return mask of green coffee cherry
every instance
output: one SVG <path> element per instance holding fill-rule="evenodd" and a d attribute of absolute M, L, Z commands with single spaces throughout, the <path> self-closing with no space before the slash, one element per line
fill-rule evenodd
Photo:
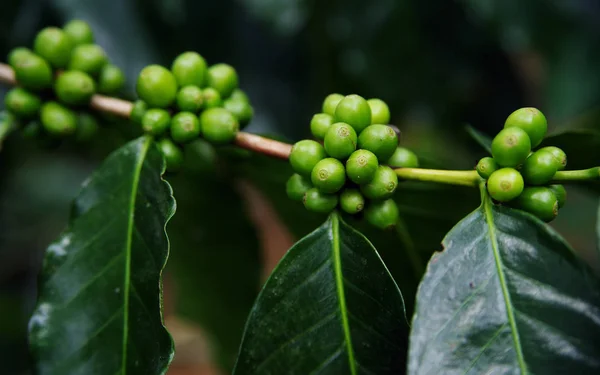
<path fill-rule="evenodd" d="M 70 38 L 64 31 L 59 28 L 53 27 L 46 27 L 39 32 L 36 37 L 34 43 L 34 50 L 36 54 L 45 59 L 55 68 L 62 68 L 66 67 L 71 56 L 71 52 L 73 48 L 73 44 Z"/>
<path fill-rule="evenodd" d="M 73 111 L 66 107 L 54 101 L 50 101 L 43 104 L 40 110 L 40 117 L 43 127 L 50 135 L 57 136 L 67 136 L 75 133 L 77 129 L 77 117 Z"/>
<path fill-rule="evenodd" d="M 329 95 L 324 99 L 324 101 L 322 105 L 322 112 L 328 114 L 333 117 L 335 114 L 335 110 L 340 101 L 345 97 L 342 94 L 334 93 Z"/>
<path fill-rule="evenodd" d="M 317 142 L 312 140 L 302 140 L 296 143 L 295 143 L 291 150 L 289 161 L 294 171 L 299 174 L 305 176 L 310 176 L 313 169 L 318 162 L 326 157 L 326 154 L 323 146 Z"/>
<path fill-rule="evenodd" d="M 104 50 L 100 46 L 93 44 L 86 44 L 82 45 L 79 45 L 73 48 L 70 60 L 68 66 L 69 70 L 76 70 L 84 72 L 92 76 L 97 76 L 105 65 L 108 63 L 108 59 Z"/>
<path fill-rule="evenodd" d="M 180 170 L 183 164 L 184 160 L 184 155 L 182 150 L 168 138 L 164 138 L 157 142 L 157 146 L 164 158 L 166 163 L 166 170 L 169 172 L 176 172 Z"/>
<path fill-rule="evenodd" d="M 228 98 L 231 94 L 238 86 L 238 78 L 237 73 L 234 68 L 227 64 L 222 63 L 211 66 L 208 70 L 208 86 L 209 86 L 217 90 L 221 96 L 221 98 Z"/>
<path fill-rule="evenodd" d="M 357 135 L 353 127 L 348 124 L 341 122 L 339 122 L 332 125 L 329 129 L 324 139 L 324 148 L 328 155 L 338 159 L 347 159 L 356 149 L 357 139 Z"/>
<path fill-rule="evenodd" d="M 202 108 L 204 103 L 204 99 L 203 94 L 201 89 L 196 86 L 189 85 L 181 88 L 179 90 L 176 97 L 176 102 L 177 106 L 181 111 L 185 111 L 194 113 L 198 113 Z"/>
<path fill-rule="evenodd" d="M 171 69 L 175 77 L 177 82 L 180 86 L 193 85 L 199 88 L 203 87 L 205 83 L 207 72 L 207 65 L 205 60 L 202 56 L 195 52 L 184 52 L 177 57 L 173 62 Z"/>
<path fill-rule="evenodd" d="M 172 117 L 170 128 L 171 137 L 175 142 L 182 143 L 188 142 L 197 138 L 200 134 L 200 125 L 198 117 L 194 114 L 190 112 L 180 112 Z"/>
<path fill-rule="evenodd" d="M 392 156 L 388 160 L 386 164 L 393 168 L 419 168 L 419 161 L 417 155 L 409 149 L 402 147 L 397 147 Z"/>
<path fill-rule="evenodd" d="M 288 180 L 286 184 L 286 190 L 287 196 L 291 199 L 295 201 L 301 201 L 308 190 L 309 190 L 313 187 L 310 181 L 307 177 L 302 176 L 298 174 L 293 174 Z"/>
<path fill-rule="evenodd" d="M 142 129 L 147 133 L 155 135 L 160 135 L 166 132 L 169 127 L 171 122 L 171 118 L 170 114 L 166 110 L 158 108 L 151 108 L 145 112 L 142 118 Z"/>
<path fill-rule="evenodd" d="M 201 132 L 206 140 L 214 144 L 225 144 L 233 141 L 239 129 L 239 124 L 235 116 L 225 109 L 223 108 L 210 108 L 203 111 L 200 117 Z"/>
<path fill-rule="evenodd" d="M 554 185 L 549 185 L 548 188 L 550 188 L 555 195 L 557 199 L 559 209 L 563 207 L 566 201 L 567 195 L 566 189 L 565 189 L 563 185 L 557 184 L 552 184 Z"/>
<path fill-rule="evenodd" d="M 228 98 L 223 103 L 223 107 L 233 114 L 236 117 L 242 128 L 249 124 L 253 116 L 254 112 L 253 108 L 247 101 L 236 99 Z"/>
<path fill-rule="evenodd" d="M 352 126 L 358 134 L 360 133 L 371 124 L 371 110 L 369 104 L 365 99 L 358 95 L 353 94 L 344 97 L 338 104 L 335 110 L 334 119 L 338 122 L 344 122 Z M 391 156 L 391 154 L 387 157 Z"/>
<path fill-rule="evenodd" d="M 247 102 L 250 103 L 249 99 L 246 93 L 242 90 L 238 88 L 236 88 L 232 93 L 229 98 L 229 99 L 236 100 L 242 100 Z"/>
<path fill-rule="evenodd" d="M 389 108 L 385 102 L 379 99 L 370 99 L 367 101 L 370 107 L 371 111 L 371 124 L 389 124 L 390 120 L 390 112 Z"/>
<path fill-rule="evenodd" d="M 515 167 L 522 163 L 528 156 L 531 150 L 531 144 L 529 136 L 525 131 L 518 127 L 508 127 L 500 131 L 493 140 L 491 146 L 493 158 L 499 166 L 506 167 Z"/>
<path fill-rule="evenodd" d="M 306 209 L 313 212 L 322 213 L 329 213 L 337 206 L 338 202 L 338 196 L 335 194 L 330 194 L 324 193 L 320 191 L 316 188 L 310 188 L 305 194 L 303 198 L 303 203 Z"/>
<path fill-rule="evenodd" d="M 531 154 L 525 161 L 521 170 L 521 173 L 525 182 L 529 185 L 543 185 L 549 182 L 554 176 L 557 171 L 558 162 L 551 151 L 541 149 Z"/>
<path fill-rule="evenodd" d="M 380 200 L 390 198 L 395 191 L 398 185 L 398 178 L 393 169 L 387 166 L 380 165 L 374 175 L 372 180 L 367 184 L 360 186 L 361 191 L 367 198 Z"/>
<path fill-rule="evenodd" d="M 72 20 L 67 23 L 63 28 L 64 32 L 69 36 L 74 46 L 85 44 L 90 44 L 94 43 L 94 35 L 92 30 L 88 23 L 80 20 Z"/>
<path fill-rule="evenodd" d="M 25 139 L 33 139 L 37 138 L 43 134 L 43 128 L 40 122 L 36 120 L 32 120 L 25 124 L 21 130 L 21 136 Z"/>
<path fill-rule="evenodd" d="M 122 70 L 116 66 L 112 64 L 106 64 L 102 69 L 99 76 L 98 81 L 98 92 L 108 95 L 112 95 L 117 93 L 122 90 L 125 83 L 125 78 L 124 74 Z"/>
<path fill-rule="evenodd" d="M 332 158 L 326 158 L 318 161 L 311 173 L 311 181 L 314 186 L 324 193 L 334 193 L 340 190 L 344 186 L 346 179 L 346 175 L 344 166 L 339 160 Z"/>
<path fill-rule="evenodd" d="M 55 84 L 55 92 L 59 100 L 65 104 L 76 105 L 87 104 L 95 93 L 96 87 L 93 79 L 86 73 L 79 71 L 65 71 L 57 77 Z"/>
<path fill-rule="evenodd" d="M 557 147 L 553 146 L 548 146 L 546 147 L 541 148 L 537 151 L 543 151 L 541 150 L 547 151 L 552 153 L 555 159 L 558 171 L 562 170 L 566 167 L 567 163 L 567 156 L 565 152 L 561 149 Z"/>
<path fill-rule="evenodd" d="M 205 108 L 216 108 L 222 106 L 222 100 L 221 96 L 217 90 L 211 87 L 203 89 L 203 93 L 204 103 Z"/>
<path fill-rule="evenodd" d="M 399 211 L 396 202 L 392 199 L 388 199 L 386 200 L 369 202 L 365 210 L 365 218 L 371 225 L 384 230 L 394 228 L 399 218 Z"/>
<path fill-rule="evenodd" d="M 546 187 L 526 187 L 515 202 L 515 206 L 536 216 L 546 222 L 550 222 L 557 216 L 559 207 L 557 198 L 552 190 Z"/>
<path fill-rule="evenodd" d="M 138 100 L 134 102 L 132 109 L 130 113 L 130 117 L 131 121 L 138 124 L 142 124 L 142 120 L 144 115 L 148 109 L 148 107 L 147 103 L 142 100 Z"/>
<path fill-rule="evenodd" d="M 371 151 L 360 149 L 351 154 L 346 163 L 346 170 L 348 178 L 353 182 L 357 184 L 365 184 L 371 182 L 377 171 L 379 166 L 377 158 Z"/>
<path fill-rule="evenodd" d="M 512 200 L 519 196 L 523 190 L 524 186 L 524 182 L 523 178 L 519 172 L 512 168 L 501 168 L 492 173 L 488 179 L 487 184 L 487 190 L 491 197 L 497 201 L 502 202 L 507 202 Z"/>
<path fill-rule="evenodd" d="M 30 54 L 21 56 L 13 67 L 15 72 L 15 77 L 19 84 L 28 89 L 36 91 L 50 87 L 52 85 L 53 75 L 51 67 L 46 60 L 32 53 Z"/>
<path fill-rule="evenodd" d="M 323 140 L 325 137 L 329 128 L 333 125 L 334 121 L 333 117 L 331 115 L 324 113 L 320 113 L 314 115 L 311 120 L 310 125 L 311 133 L 316 139 Z"/>
<path fill-rule="evenodd" d="M 398 138 L 396 132 L 390 127 L 386 125 L 377 124 L 375 125 L 370 125 L 361 132 L 358 138 L 358 148 L 366 149 L 374 153 L 380 161 L 385 161 L 389 160 L 396 150 L 398 146 Z"/>
<path fill-rule="evenodd" d="M 77 120 L 77 129 L 75 133 L 75 140 L 79 142 L 87 142 L 93 139 L 97 132 L 99 127 L 96 119 L 93 115 L 83 112 L 78 115 Z"/>
<path fill-rule="evenodd" d="M 17 47 L 10 51 L 7 60 L 10 66 L 14 68 L 20 60 L 27 57 L 28 56 L 32 55 L 33 53 L 30 49 L 23 47 Z"/>
<path fill-rule="evenodd" d="M 526 132 L 530 139 L 532 148 L 533 148 L 539 145 L 543 139 L 547 131 L 547 121 L 544 115 L 538 109 L 529 107 L 527 108 L 522 108 L 515 111 L 510 115 L 508 117 L 505 122 L 504 128 L 516 127 L 520 128 Z"/>
<path fill-rule="evenodd" d="M 480 159 L 476 167 L 476 169 L 480 177 L 484 179 L 488 179 L 492 173 L 496 171 L 499 167 L 495 160 L 491 157 L 485 157 L 481 159 Z"/>
<path fill-rule="evenodd" d="M 5 97 L 5 105 L 7 109 L 16 115 L 21 118 L 31 118 L 36 116 L 41 106 L 41 101 L 38 96 L 20 87 L 15 87 L 8 92 Z"/>
<path fill-rule="evenodd" d="M 340 206 L 342 210 L 349 214 L 356 214 L 363 210 L 365 204 L 365 200 L 363 196 L 358 189 L 348 188 L 343 191 L 340 195 Z"/>
<path fill-rule="evenodd" d="M 143 100 L 151 107 L 155 107 L 164 108 L 170 106 L 175 100 L 178 88 L 176 80 L 173 74 L 167 69 L 159 65 L 151 65 L 142 69 L 137 79 L 136 90 L 139 97 Z"/>

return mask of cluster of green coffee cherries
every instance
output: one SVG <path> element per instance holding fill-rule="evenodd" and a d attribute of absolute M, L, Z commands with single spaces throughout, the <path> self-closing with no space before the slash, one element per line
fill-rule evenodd
<path fill-rule="evenodd" d="M 36 35 L 33 46 L 33 50 L 22 47 L 15 48 L 9 53 L 8 62 L 13 69 L 18 85 L 9 91 L 5 97 L 5 107 L 9 114 L 4 116 L 4 120 L 14 122 L 26 137 L 41 136 L 56 139 L 73 138 L 79 141 L 90 140 L 97 131 L 98 123 L 95 117 L 85 109 L 95 92 L 113 96 L 121 91 L 125 81 L 124 74 L 119 68 L 111 64 L 104 50 L 94 43 L 94 36 L 89 24 L 79 20 L 74 20 L 67 23 L 63 28 L 53 27 L 44 28 Z"/>
<path fill-rule="evenodd" d="M 180 169 L 184 159 L 181 145 L 195 140 L 201 136 L 207 141 L 216 145 L 231 143 L 240 129 L 249 123 L 253 115 L 253 109 L 246 94 L 238 86 L 238 75 L 234 68 L 229 65 L 221 63 L 208 67 L 204 58 L 196 52 L 185 52 L 174 59 L 170 70 L 160 65 L 149 65 L 142 70 L 137 78 L 136 90 L 140 100 L 135 102 L 130 117 L 132 121 L 141 125 L 143 131 L 158 137 L 158 146 L 165 158 L 168 171 L 174 172 Z"/>
<path fill-rule="evenodd" d="M 324 99 L 321 112 L 313 116 L 310 125 L 311 133 L 317 140 L 302 140 L 294 144 L 289 159 L 291 166 L 295 173 L 288 180 L 286 188 L 288 196 L 293 200 L 302 201 L 307 210 L 327 214 L 339 206 L 341 210 L 351 215 L 361 214 L 373 225 L 382 229 L 392 227 L 396 224 L 399 214 L 397 205 L 392 197 L 398 185 L 398 178 L 392 167 L 419 167 L 418 159 L 412 151 L 398 146 L 398 136 L 393 127 L 389 126 L 390 112 L 386 103 L 379 99 L 366 100 L 358 95 L 331 94 Z"/>
<path fill-rule="evenodd" d="M 544 147 L 534 150 L 542 141 L 547 131 L 547 121 L 543 113 L 534 108 L 522 108 L 515 111 L 506 119 L 504 127 L 493 140 L 491 145 L 492 157 L 483 157 L 476 166 L 477 171 L 481 177 L 487 180 L 487 190 L 490 196 L 496 201 L 528 212 L 547 222 L 552 221 L 557 215 L 560 208 L 564 205 L 566 198 L 566 189 L 561 185 L 550 183 L 557 171 L 564 169 L 567 163 L 567 157 L 564 151 L 557 147 L 551 146 Z"/>

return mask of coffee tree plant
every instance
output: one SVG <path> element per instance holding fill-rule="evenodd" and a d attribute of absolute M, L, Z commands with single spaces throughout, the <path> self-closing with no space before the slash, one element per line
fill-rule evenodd
<path fill-rule="evenodd" d="M 509 115 L 502 130 L 491 141 L 473 129 L 469 130 L 491 155 L 481 158 L 474 169 L 461 171 L 421 168 L 417 155 L 399 144 L 399 130 L 390 124 L 390 110 L 385 102 L 356 95 L 329 94 L 309 124 L 314 139 L 291 144 L 241 131 L 254 115 L 248 96 L 239 88 L 236 70 L 228 64 L 208 65 L 200 53 L 186 52 L 175 58 L 170 68 L 152 64 L 142 70 L 136 80 L 137 102 L 117 98 L 126 79 L 119 68 L 111 64 L 86 23 L 75 19 L 61 28 L 51 27 L 40 30 L 31 48 L 15 48 L 0 67 L 0 81 L 14 87 L 6 94 L 0 124 L 0 141 L 16 135 L 44 142 L 90 142 L 102 120 L 127 119 L 141 135 L 113 152 L 83 185 L 74 202 L 69 225 L 47 249 L 39 282 L 39 298 L 29 324 L 29 343 L 37 374 L 164 374 L 174 356 L 173 341 L 164 326 L 162 311 L 162 274 L 169 254 L 168 223 L 176 211 L 175 196 L 167 181 L 179 171 L 186 156 L 181 147 L 199 142 L 229 153 L 250 152 L 250 156 L 288 160 L 293 172 L 286 184 L 275 187 L 325 221 L 290 249 L 267 280 L 248 315 L 233 374 L 600 374 L 600 285 L 597 275 L 549 225 L 566 202 L 565 183 L 585 183 L 596 190 L 600 167 L 567 171 L 567 154 L 557 144 L 571 145 L 570 152 L 585 143 L 585 135 L 547 136 L 547 118 L 536 108 L 521 108 Z M 481 205 L 455 225 L 442 241 L 443 249 L 431 257 L 416 292 L 413 315 L 408 317 L 399 286 L 370 240 L 355 228 L 367 222 L 374 238 L 394 231 L 408 239 L 410 234 L 398 207 L 398 195 L 412 193 L 401 188 L 412 181 L 416 190 L 435 202 L 444 191 L 430 189 L 431 184 L 456 185 L 479 197 Z M 419 256 L 412 245 L 405 249 L 412 268 L 420 275 Z M 263 174 L 256 183 L 271 183 Z M 220 199 L 218 190 L 211 199 Z"/>

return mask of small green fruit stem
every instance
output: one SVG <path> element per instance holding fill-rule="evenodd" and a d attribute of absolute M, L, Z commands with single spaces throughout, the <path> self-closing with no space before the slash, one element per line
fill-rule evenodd
<path fill-rule="evenodd" d="M 595 167 L 587 169 L 581 170 L 559 171 L 555 174 L 552 180 L 552 183 L 557 183 L 580 182 L 600 180 L 600 167 Z"/>
<path fill-rule="evenodd" d="M 464 186 L 474 187 L 478 187 L 479 182 L 483 181 L 475 170 L 464 171 L 448 170 L 420 169 L 421 168 L 397 168 L 395 171 L 399 178 L 405 180 L 412 180 Z"/>

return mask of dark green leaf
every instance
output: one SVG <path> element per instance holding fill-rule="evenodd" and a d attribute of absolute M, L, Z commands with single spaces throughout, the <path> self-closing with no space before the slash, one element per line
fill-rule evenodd
<path fill-rule="evenodd" d="M 484 188 L 482 188 L 483 205 L 458 224 L 444 240 L 445 250 L 432 258 L 418 293 L 410 340 L 409 363 L 409 374 L 475 374 L 485 373 L 536 374 L 597 374 L 600 370 L 600 284 L 587 267 L 578 260 L 563 239 L 548 226 L 532 216 L 523 212 L 493 205 Z"/>
<path fill-rule="evenodd" d="M 465 128 L 466 132 L 483 148 L 489 153 L 491 154 L 491 147 L 492 139 L 488 136 L 470 125 L 466 125 Z"/>
<path fill-rule="evenodd" d="M 56 241 L 48 247 L 40 280 L 39 301 L 30 322 L 30 342 L 37 372 L 43 374 L 164 374 L 173 355 L 173 343 L 163 324 L 161 313 L 161 274 L 169 252 L 169 245 L 165 230 L 166 223 L 174 213 L 175 205 L 170 186 L 160 177 L 165 165 L 151 138 L 143 137 L 133 141 L 111 154 L 86 183 L 74 203 L 70 225 Z"/>
<path fill-rule="evenodd" d="M 323 225 L 293 246 L 274 271 L 261 292 L 252 310 L 248 320 L 234 374 L 306 374 L 310 373 L 353 374 L 363 373 L 386 374 L 398 373 L 405 366 L 401 358 L 406 337 L 400 334 L 406 326 L 403 301 L 399 290 L 373 246 L 364 236 L 342 221 L 334 212 Z"/>

